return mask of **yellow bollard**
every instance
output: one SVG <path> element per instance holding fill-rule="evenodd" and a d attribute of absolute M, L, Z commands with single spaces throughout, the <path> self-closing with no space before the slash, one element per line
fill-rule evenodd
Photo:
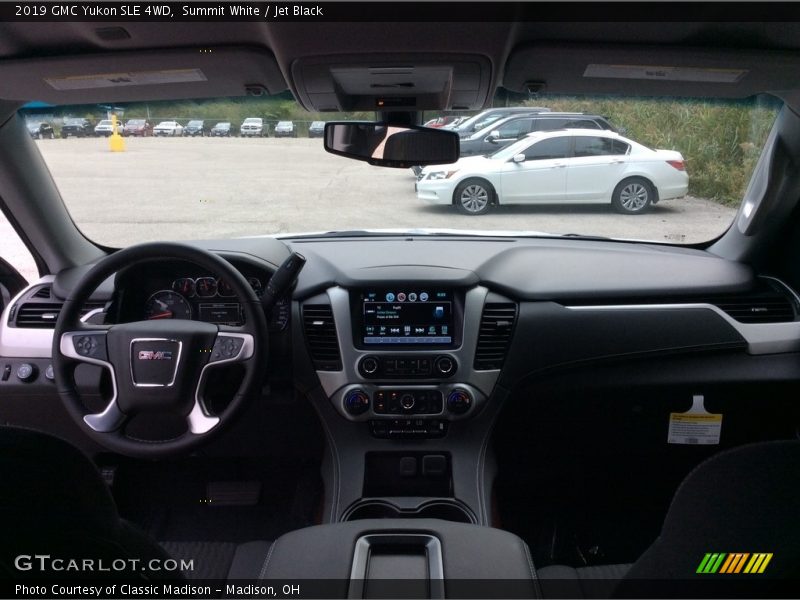
<path fill-rule="evenodd" d="M 111 116 L 113 132 L 109 139 L 109 147 L 111 152 L 122 152 L 126 151 L 125 141 L 118 131 L 119 126 L 116 115 Z"/>

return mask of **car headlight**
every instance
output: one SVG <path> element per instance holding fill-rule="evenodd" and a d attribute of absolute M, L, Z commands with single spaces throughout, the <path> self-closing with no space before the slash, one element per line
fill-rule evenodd
<path fill-rule="evenodd" d="M 448 179 L 458 172 L 456 169 L 451 171 L 435 171 L 428 174 L 427 179 L 430 180 L 435 180 Z"/>

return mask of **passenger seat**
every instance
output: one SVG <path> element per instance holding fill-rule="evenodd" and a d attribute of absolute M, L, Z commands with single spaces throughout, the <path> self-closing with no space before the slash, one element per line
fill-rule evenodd
<path fill-rule="evenodd" d="M 632 565 L 622 564 L 576 568 L 557 565 L 536 569 L 544 597 L 600 598 L 617 597 L 793 597 L 799 589 L 800 541 L 800 440 L 757 443 L 722 452 L 701 463 L 683 481 L 674 496 L 659 536 L 649 549 Z M 709 554 L 723 555 L 715 569 L 700 568 Z M 770 555 L 764 571 L 745 573 L 758 563 L 763 565 L 767 557 L 757 555 Z"/>

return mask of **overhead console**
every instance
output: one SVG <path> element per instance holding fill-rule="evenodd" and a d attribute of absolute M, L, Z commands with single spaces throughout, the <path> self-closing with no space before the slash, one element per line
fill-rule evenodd
<path fill-rule="evenodd" d="M 491 65 L 485 57 L 477 55 L 439 55 L 427 54 L 373 55 L 367 59 L 362 55 L 325 56 L 298 59 L 292 65 L 292 75 L 296 96 L 306 109 L 313 111 L 411 111 L 435 109 L 440 110 L 478 110 L 491 100 Z"/>

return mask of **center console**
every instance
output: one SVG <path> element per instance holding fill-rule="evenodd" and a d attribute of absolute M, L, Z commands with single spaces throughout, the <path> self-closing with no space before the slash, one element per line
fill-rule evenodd
<path fill-rule="evenodd" d="M 332 598 L 541 598 L 527 545 L 515 535 L 496 529 L 429 519 L 407 521 L 388 519 L 332 524 L 305 528 L 284 535 L 276 541 L 260 564 L 260 579 L 300 582 L 305 596 Z M 238 555 L 230 578 L 237 577 L 237 563 L 243 563 Z M 243 550 L 260 558 L 264 551 L 254 552 Z"/>
<path fill-rule="evenodd" d="M 341 371 L 317 371 L 323 387 L 342 416 L 353 421 L 368 421 L 375 438 L 438 438 L 445 435 L 449 422 L 465 418 L 478 411 L 493 387 L 499 370 L 474 370 L 473 361 L 483 306 L 487 291 L 479 287 L 468 289 L 449 288 L 418 282 L 402 282 L 395 285 L 354 289 L 330 288 L 327 293 L 334 318 L 342 362 Z"/>
<path fill-rule="evenodd" d="M 303 323 L 302 339 L 295 340 L 307 351 L 311 362 L 319 386 L 308 390 L 325 426 L 330 448 L 324 467 L 329 522 L 384 518 L 438 518 L 461 523 L 488 524 L 490 489 L 483 480 L 492 464 L 486 461 L 489 436 L 498 403 L 488 401 L 491 396 L 503 399 L 495 389 L 504 353 L 503 345 L 510 343 L 517 306 L 512 302 L 469 280 L 475 274 L 448 269 L 451 279 L 409 278 L 335 286 L 298 304 L 295 322 Z M 486 321 L 487 306 L 511 306 L 511 317 Z M 479 361 L 479 346 L 494 362 Z"/>

